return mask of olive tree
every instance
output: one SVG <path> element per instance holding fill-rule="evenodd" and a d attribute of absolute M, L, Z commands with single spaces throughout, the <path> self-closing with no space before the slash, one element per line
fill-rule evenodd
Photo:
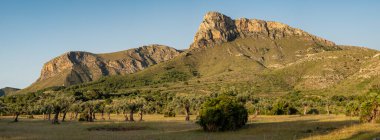
<path fill-rule="evenodd" d="M 82 105 L 83 102 L 81 101 L 77 101 L 75 102 L 71 105 L 69 109 L 72 113 L 71 117 L 69 118 L 71 119 L 75 118 L 76 120 L 78 117 L 79 112 L 81 112 L 83 110 Z"/>
<path fill-rule="evenodd" d="M 8 109 L 9 113 L 11 113 L 15 115 L 14 122 L 18 122 L 18 118 L 21 114 L 26 112 L 27 110 L 27 106 L 24 95 L 20 95 L 22 94 L 18 95 L 6 96 L 6 99 L 5 97 L 4 101 L 7 107 L 7 111 Z"/>
<path fill-rule="evenodd" d="M 66 113 L 70 106 L 74 101 L 74 97 L 70 96 L 66 96 L 65 94 L 61 93 L 55 93 L 54 97 L 50 100 L 49 104 L 52 106 L 54 114 L 54 117 L 52 121 L 52 124 L 59 124 L 59 122 L 58 118 L 60 113 L 62 112 L 64 114 L 63 118 L 63 122 L 64 121 Z"/>
<path fill-rule="evenodd" d="M 115 100 L 113 103 L 113 105 L 116 111 L 118 112 L 122 112 L 123 116 L 124 114 L 125 120 L 126 121 L 130 120 L 128 118 L 128 116 L 127 111 L 129 110 L 128 101 L 128 99 L 126 98 L 120 98 L 122 99 Z"/>
<path fill-rule="evenodd" d="M 109 121 L 111 118 L 111 114 L 114 110 L 115 108 L 116 107 L 111 104 L 106 104 L 104 108 L 105 113 L 107 113 L 108 119 Z"/>
<path fill-rule="evenodd" d="M 145 99 L 140 97 L 128 97 L 126 98 L 122 98 L 118 100 L 115 101 L 115 107 L 122 112 L 123 112 L 125 119 L 125 121 L 134 121 L 134 113 L 135 113 L 142 108 L 143 108 L 145 101 Z M 128 117 L 128 110 L 129 112 L 129 120 Z M 141 113 L 140 115 L 142 115 Z M 141 118 L 142 120 L 142 117 Z"/>
<path fill-rule="evenodd" d="M 331 111 L 331 107 L 333 104 L 333 102 L 328 98 L 323 98 L 322 101 L 322 105 L 325 106 L 326 114 L 329 115 L 330 115 Z"/>
<path fill-rule="evenodd" d="M 179 108 L 183 108 L 185 111 L 185 116 L 186 114 L 185 120 L 188 121 L 190 120 L 190 110 L 192 103 L 195 99 L 194 95 L 182 93 L 177 94 L 174 98 L 173 101 Z"/>
<path fill-rule="evenodd" d="M 85 115 L 80 117 L 82 118 L 89 122 L 93 122 L 95 120 L 94 115 L 95 117 L 95 112 L 99 106 L 99 101 L 95 100 L 89 100 L 91 101 L 87 101 L 83 103 L 83 109 L 84 107 L 83 114 L 81 115 Z"/>
<path fill-rule="evenodd" d="M 18 118 L 21 114 L 26 112 L 27 110 L 27 103 L 24 95 L 19 94 L 19 95 L 6 96 L 6 98 L 4 100 L 6 107 L 7 105 L 7 110 L 15 115 L 14 122 L 18 122 Z"/>
<path fill-rule="evenodd" d="M 365 99 L 365 101 L 363 101 L 360 107 L 360 120 L 363 122 L 368 122 L 375 123 L 380 121 L 380 91 L 373 91 L 369 92 Z"/>
<path fill-rule="evenodd" d="M 173 102 L 176 107 L 184 110 L 185 112 L 186 117 L 185 118 L 186 121 L 190 121 L 190 115 L 192 110 L 194 110 L 199 109 L 201 105 L 202 105 L 206 98 L 204 96 L 193 94 L 179 93 L 175 95 L 173 99 Z"/>
<path fill-rule="evenodd" d="M 143 108 L 144 107 L 145 99 L 140 97 L 132 97 L 134 98 L 129 98 L 127 102 L 130 113 L 129 121 L 134 121 L 134 116 L 133 118 L 134 113 Z M 142 114 L 140 114 L 141 116 L 140 120 L 142 120 Z"/>
<path fill-rule="evenodd" d="M 48 119 L 50 122 L 51 118 L 51 114 L 53 113 L 53 107 L 51 103 L 50 105 L 50 102 L 53 98 L 53 96 L 45 95 L 43 95 L 36 103 L 38 107 L 39 112 L 42 112 L 43 116 L 44 119 Z"/>

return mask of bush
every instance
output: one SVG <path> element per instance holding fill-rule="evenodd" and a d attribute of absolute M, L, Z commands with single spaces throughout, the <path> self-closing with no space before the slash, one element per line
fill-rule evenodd
<path fill-rule="evenodd" d="M 166 82 L 171 82 L 186 81 L 190 78 L 190 76 L 183 72 L 178 71 L 174 70 L 170 71 L 169 71 L 164 74 L 161 78 L 161 81 Z"/>
<path fill-rule="evenodd" d="M 314 108 L 310 109 L 307 113 L 307 114 L 311 114 L 314 115 L 319 114 L 319 110 Z"/>
<path fill-rule="evenodd" d="M 216 131 L 235 130 L 242 127 L 247 123 L 248 117 L 248 113 L 244 106 L 231 97 L 225 96 L 220 96 L 216 98 L 214 98 L 204 103 L 201 110 L 200 109 L 199 117 L 197 123 L 201 126 L 202 126 L 205 131 Z"/>
<path fill-rule="evenodd" d="M 169 109 L 165 109 L 164 113 L 164 117 L 175 117 L 176 115 L 175 110 L 172 108 L 167 108 Z"/>
<path fill-rule="evenodd" d="M 292 115 L 299 114 L 299 111 L 291 104 L 285 101 L 281 100 L 279 101 L 278 101 L 274 104 L 272 112 L 273 115 Z"/>
<path fill-rule="evenodd" d="M 360 110 L 360 118 L 361 122 L 367 122 L 376 123 L 380 123 L 380 91 L 377 91 L 371 90 L 367 95 L 364 100 L 365 101 L 361 103 Z"/>

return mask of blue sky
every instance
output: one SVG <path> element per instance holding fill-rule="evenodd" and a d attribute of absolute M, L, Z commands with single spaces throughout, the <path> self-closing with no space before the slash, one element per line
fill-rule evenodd
<path fill-rule="evenodd" d="M 180 49 L 188 48 L 204 14 L 209 11 L 217 11 L 225 14 L 233 18 L 247 17 L 282 22 L 335 42 L 341 44 L 363 46 L 380 50 L 380 28 L 380 1 L 374 0 L 334 0 L 280 0 L 274 1 L 252 0 L 143 0 L 0 0 L 0 62 L 1 66 L 0 77 L 0 87 L 8 86 L 22 88 L 28 86 L 38 78 L 43 63 L 67 51 L 87 51 L 95 53 L 113 52 L 150 44 L 164 44 Z"/>

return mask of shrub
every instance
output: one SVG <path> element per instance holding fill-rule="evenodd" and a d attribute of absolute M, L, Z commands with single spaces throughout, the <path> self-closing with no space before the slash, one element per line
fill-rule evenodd
<path fill-rule="evenodd" d="M 248 113 L 247 111 L 242 104 L 238 102 L 234 99 L 230 97 L 226 96 L 220 96 L 216 98 L 214 98 L 204 103 L 201 110 L 200 109 L 199 117 L 197 123 L 201 126 L 202 126 L 205 131 L 216 131 L 235 130 L 244 126 L 246 123 L 248 119 Z"/>
<path fill-rule="evenodd" d="M 299 114 L 299 111 L 291 104 L 285 101 L 281 100 L 280 100 L 276 102 L 273 107 L 272 112 L 273 115 L 292 115 Z"/>
<path fill-rule="evenodd" d="M 167 108 L 169 109 L 165 109 L 164 113 L 164 117 L 175 117 L 176 115 L 174 108 Z"/>
<path fill-rule="evenodd" d="M 345 110 L 345 114 L 348 116 L 359 116 L 360 112 L 360 105 L 361 105 L 359 101 L 353 101 L 349 102 L 346 106 Z"/>
<path fill-rule="evenodd" d="M 314 115 L 319 114 L 319 110 L 314 108 L 310 109 L 307 113 L 308 114 L 313 114 Z"/>
<path fill-rule="evenodd" d="M 190 76 L 183 72 L 178 71 L 174 70 L 170 71 L 169 71 L 164 74 L 161 78 L 161 81 L 166 82 L 172 82 L 183 81 L 187 81 L 190 77 Z"/>
<path fill-rule="evenodd" d="M 377 91 L 371 90 L 367 95 L 364 102 L 361 104 L 360 109 L 360 120 L 363 122 L 379 123 L 380 121 L 380 91 Z"/>

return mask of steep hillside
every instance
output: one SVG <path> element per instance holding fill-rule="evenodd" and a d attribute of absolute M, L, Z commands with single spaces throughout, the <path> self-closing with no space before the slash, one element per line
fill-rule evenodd
<path fill-rule="evenodd" d="M 102 54 L 95 54 L 87 52 L 69 52 L 55 58 L 44 65 L 42 69 L 41 74 L 38 80 L 24 91 L 33 91 L 54 86 L 68 86 L 91 81 L 96 80 L 104 76 L 115 75 L 124 75 L 136 72 L 161 62 L 169 60 L 180 54 L 180 51 L 166 46 L 158 45 L 151 45 L 119 52 Z"/>
<path fill-rule="evenodd" d="M 89 89 L 114 93 L 120 93 L 135 90 L 161 90 L 169 92 L 212 92 L 224 87 L 234 87 L 265 94 L 272 93 L 285 93 L 291 90 L 299 90 L 311 93 L 325 93 L 346 94 L 348 88 L 338 88 L 357 75 L 365 75 L 369 78 L 377 79 L 377 66 L 375 57 L 378 51 L 359 47 L 339 46 L 332 42 L 281 23 L 252 19 L 241 19 L 235 20 L 216 12 L 206 14 L 195 37 L 190 49 L 173 59 L 148 68 L 144 70 L 131 75 L 110 77 L 91 83 L 68 88 L 74 90 L 81 90 L 85 91 Z M 363 89 L 350 92 L 350 94 L 357 93 L 362 93 L 377 82 L 366 83 Z M 357 85 L 349 85 L 353 87 Z"/>

